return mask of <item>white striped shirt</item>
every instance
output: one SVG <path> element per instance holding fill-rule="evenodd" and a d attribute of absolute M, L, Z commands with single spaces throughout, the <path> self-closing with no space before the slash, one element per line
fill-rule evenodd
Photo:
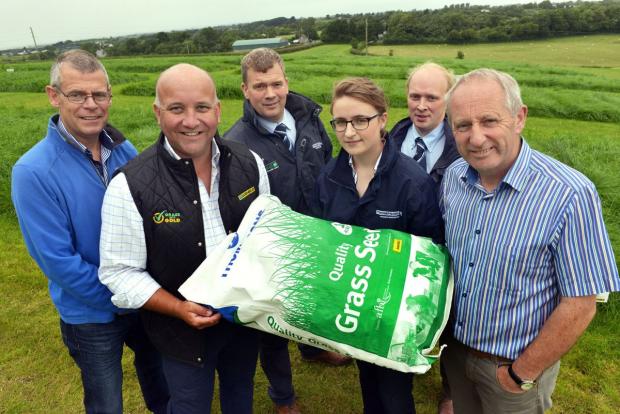
<path fill-rule="evenodd" d="M 146 270 L 147 252 L 142 218 L 131 195 L 125 175 L 120 173 L 111 180 L 105 195 L 102 208 L 102 223 L 100 245 L 100 257 L 99 278 L 103 284 L 107 286 L 113 294 L 111 300 L 118 308 L 140 308 L 161 287 Z M 213 139 L 212 144 L 212 159 L 211 190 L 210 195 L 202 181 L 198 178 L 198 185 L 201 202 L 205 241 L 206 256 L 227 236 L 225 230 L 219 208 L 219 163 L 220 151 Z M 258 156 L 252 152 L 257 162 L 259 173 L 259 194 L 269 194 L 269 183 L 264 164 Z M 165 147 L 174 158 L 180 159 L 166 139 Z"/>
<path fill-rule="evenodd" d="M 562 296 L 573 297 L 620 290 L 620 280 L 609 238 L 604 225 L 599 197 L 592 182 L 579 172 L 531 148 L 524 140 L 518 158 L 498 187 L 490 194 L 481 186 L 477 172 L 462 159 L 457 160 L 447 171 L 443 179 L 441 206 L 446 226 L 446 243 L 452 257 L 455 278 L 454 307 L 454 337 L 474 349 L 515 360 L 536 337 L 544 323 L 557 306 Z"/>

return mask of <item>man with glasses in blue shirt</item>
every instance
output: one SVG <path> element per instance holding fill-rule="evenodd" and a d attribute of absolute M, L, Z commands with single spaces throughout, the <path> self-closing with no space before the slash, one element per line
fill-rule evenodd
<path fill-rule="evenodd" d="M 12 197 L 28 251 L 48 279 L 51 298 L 59 313 L 62 338 L 72 358 L 80 369 L 84 391 L 84 404 L 86 413 L 122 413 L 122 370 L 121 361 L 124 343 L 135 352 L 134 363 L 147 408 L 156 413 L 166 413 L 169 398 L 167 385 L 161 367 L 161 358 L 143 330 L 138 313 L 123 311 L 112 304 L 110 291 L 99 281 L 98 274 L 102 200 L 108 183 L 115 171 L 136 155 L 136 150 L 120 132 L 107 123 L 112 94 L 106 70 L 93 54 L 80 50 L 72 50 L 59 55 L 51 70 L 51 81 L 46 90 L 50 103 L 60 112 L 50 118 L 46 136 L 18 160 L 12 172 Z"/>
<path fill-rule="evenodd" d="M 508 74 L 488 69 L 478 69 L 462 76 L 448 94 L 448 114 L 459 152 L 463 158 L 450 166 L 443 179 L 441 205 L 446 227 L 446 243 L 452 257 L 455 282 L 452 333 L 454 338 L 443 355 L 456 413 L 542 413 L 551 407 L 551 397 L 559 370 L 560 359 L 576 342 L 595 315 L 597 294 L 620 290 L 620 279 L 602 216 L 600 199 L 592 182 L 579 172 L 531 148 L 522 136 L 528 109 L 522 102 L 518 83 Z"/>

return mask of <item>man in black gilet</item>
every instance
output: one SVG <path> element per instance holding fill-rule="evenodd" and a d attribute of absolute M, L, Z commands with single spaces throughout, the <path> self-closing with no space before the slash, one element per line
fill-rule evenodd
<path fill-rule="evenodd" d="M 164 71 L 158 79 L 154 109 L 161 131 L 158 141 L 124 167 L 111 183 L 105 197 L 102 213 L 103 224 L 101 245 L 102 263 L 99 279 L 113 291 L 113 301 L 121 307 L 142 309 L 145 328 L 152 341 L 162 354 L 165 373 L 171 392 L 170 411 L 189 414 L 210 412 L 215 370 L 219 376 L 220 402 L 223 414 L 252 413 L 253 380 L 258 350 L 258 331 L 228 323 L 210 309 L 186 300 L 178 293 L 178 289 L 219 242 L 231 231 L 235 231 L 249 205 L 258 195 L 269 191 L 268 179 L 261 160 L 243 145 L 222 141 L 216 133 L 220 118 L 220 106 L 213 81 L 206 71 L 188 64 L 178 64 Z"/>

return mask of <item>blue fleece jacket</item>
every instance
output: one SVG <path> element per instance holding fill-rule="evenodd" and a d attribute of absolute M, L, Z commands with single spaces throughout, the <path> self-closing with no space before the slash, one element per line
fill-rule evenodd
<path fill-rule="evenodd" d="M 111 322 L 118 309 L 110 302 L 111 292 L 98 280 L 99 253 L 99 241 L 101 225 L 101 209 L 105 188 L 91 161 L 75 147 L 67 143 L 60 135 L 57 129 L 58 115 L 49 119 L 47 135 L 19 159 L 13 168 L 11 194 L 25 242 L 29 252 L 49 280 L 48 284 L 51 297 L 63 321 L 73 324 Z M 110 177 L 120 167 L 137 154 L 135 148 L 117 130 L 107 125 L 106 130 L 115 143 L 106 165 Z"/>

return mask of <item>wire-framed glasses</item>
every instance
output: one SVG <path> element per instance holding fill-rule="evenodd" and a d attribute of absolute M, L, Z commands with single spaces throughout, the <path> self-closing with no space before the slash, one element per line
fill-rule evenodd
<path fill-rule="evenodd" d="M 82 91 L 72 91 L 66 94 L 61 90 L 57 87 L 54 88 L 71 102 L 78 104 L 82 104 L 90 97 L 97 103 L 105 103 L 109 102 L 112 96 L 111 92 L 95 92 L 88 94 Z"/>

